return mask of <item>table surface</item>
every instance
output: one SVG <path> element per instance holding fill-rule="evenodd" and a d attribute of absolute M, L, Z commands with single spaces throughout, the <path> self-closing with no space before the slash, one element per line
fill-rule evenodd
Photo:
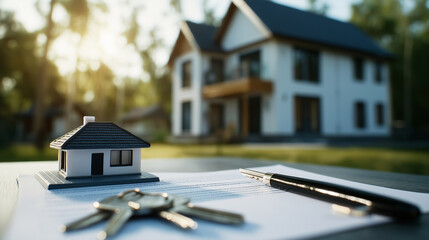
<path fill-rule="evenodd" d="M 277 164 L 344 179 L 364 183 L 387 187 L 404 190 L 429 193 L 429 177 L 425 176 L 383 172 L 327 166 L 269 161 L 265 161 L 239 158 L 217 157 L 219 158 L 188 158 L 166 159 L 148 159 L 142 160 L 142 170 L 150 172 L 200 172 L 255 167 Z M 16 179 L 19 175 L 32 174 L 38 171 L 47 170 L 56 170 L 58 165 L 56 161 L 45 161 L 41 162 L 26 162 L 0 163 L 0 238 L 4 237 L 5 232 L 10 224 L 16 205 L 18 197 L 18 187 Z M 317 239 L 359 239 L 368 238 L 373 239 L 377 238 L 394 239 L 406 238 L 419 239 L 429 239 L 429 213 L 422 216 L 419 220 L 411 223 L 391 223 L 344 232 L 342 232 L 331 235 L 320 237 Z"/>

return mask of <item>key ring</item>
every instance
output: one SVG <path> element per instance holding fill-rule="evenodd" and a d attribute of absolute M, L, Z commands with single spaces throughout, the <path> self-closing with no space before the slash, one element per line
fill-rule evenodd
<path fill-rule="evenodd" d="M 141 192 L 139 188 L 135 188 L 133 189 L 127 190 L 118 194 L 118 198 L 122 198 L 131 193 L 135 193 L 140 195 L 143 196 L 147 195 L 154 196 L 161 196 L 165 198 L 167 200 L 169 197 L 170 196 L 166 193 L 147 193 Z"/>

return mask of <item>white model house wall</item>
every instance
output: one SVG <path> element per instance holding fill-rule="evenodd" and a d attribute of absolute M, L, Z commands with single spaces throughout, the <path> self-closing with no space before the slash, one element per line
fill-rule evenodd
<path fill-rule="evenodd" d="M 62 150 L 66 152 L 66 177 L 86 177 L 91 176 L 91 172 L 92 156 L 93 153 L 103 153 L 103 175 L 117 175 L 126 174 L 141 173 L 141 148 L 135 148 L 133 149 L 102 149 L 80 150 Z M 110 154 L 112 150 L 132 150 L 132 166 L 110 166 Z M 61 159 L 61 149 L 59 152 L 59 159 Z M 61 164 L 61 161 L 58 162 Z M 60 164 L 59 167 L 60 170 Z"/>

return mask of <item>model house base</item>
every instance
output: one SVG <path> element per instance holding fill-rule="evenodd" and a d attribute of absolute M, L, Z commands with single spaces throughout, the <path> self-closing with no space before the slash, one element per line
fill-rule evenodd
<path fill-rule="evenodd" d="M 36 179 L 48 190 L 57 189 L 72 188 L 83 187 L 100 186 L 109 185 L 126 184 L 137 183 L 156 182 L 160 181 L 158 177 L 150 173 L 145 172 L 141 172 L 141 174 L 134 174 L 118 175 L 98 177 L 85 177 L 65 178 L 57 171 L 41 171 L 35 174 Z"/>

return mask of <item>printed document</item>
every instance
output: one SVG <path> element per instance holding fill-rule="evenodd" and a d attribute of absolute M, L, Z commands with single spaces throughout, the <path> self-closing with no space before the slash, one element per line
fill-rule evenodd
<path fill-rule="evenodd" d="M 176 226 L 163 220 L 154 218 L 140 218 L 130 220 L 114 239 L 257 239 L 290 239 L 315 237 L 387 222 L 391 219 L 377 215 L 371 215 L 363 217 L 357 217 L 339 214 L 332 211 L 331 204 L 326 202 L 275 189 L 242 175 L 236 170 L 196 173 L 154 173 L 160 177 L 161 182 L 64 189 L 47 191 L 33 176 L 19 176 L 19 200 L 14 218 L 5 239 L 96 239 L 97 234 L 106 227 L 106 222 L 102 222 L 86 229 L 63 234 L 59 229 L 61 225 L 75 220 L 96 211 L 92 206 L 93 202 L 129 189 L 138 188 L 145 192 L 165 192 L 189 197 L 195 205 L 239 213 L 245 217 L 245 223 L 238 226 L 221 224 L 195 219 L 198 223 L 198 228 L 194 230 L 183 230 Z M 429 213 L 429 194 L 404 191 L 358 183 L 321 175 L 279 165 L 264 167 L 252 168 L 257 171 L 277 173 L 330 182 L 344 185 L 394 197 L 416 204 L 425 213 Z"/>

